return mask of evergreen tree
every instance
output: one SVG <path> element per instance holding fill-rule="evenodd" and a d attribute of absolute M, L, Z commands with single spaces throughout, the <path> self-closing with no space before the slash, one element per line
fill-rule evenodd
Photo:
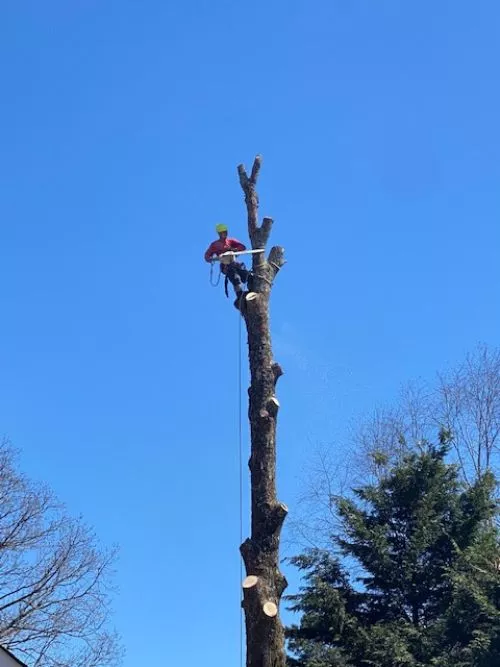
<path fill-rule="evenodd" d="M 487 473 L 468 489 L 461 487 L 457 468 L 444 460 L 448 451 L 447 435 L 442 432 L 439 445 L 409 455 L 376 484 L 355 490 L 353 499 L 337 499 L 337 510 L 343 526 L 343 536 L 333 538 L 332 552 L 312 551 L 291 560 L 305 575 L 305 584 L 297 595 L 289 597 L 293 610 L 301 613 L 300 625 L 289 628 L 290 663 L 302 667 L 455 667 L 500 665 L 500 643 L 498 547 L 497 531 L 492 520 L 496 508 L 492 499 L 495 483 L 491 473 Z"/>

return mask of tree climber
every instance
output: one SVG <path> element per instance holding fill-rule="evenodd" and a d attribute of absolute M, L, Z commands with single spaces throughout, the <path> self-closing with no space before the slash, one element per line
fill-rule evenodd
<path fill-rule="evenodd" d="M 222 224 L 217 224 L 215 229 L 219 236 L 219 239 L 212 242 L 206 251 L 204 257 L 207 262 L 212 262 L 214 255 L 218 257 L 224 253 L 233 251 L 238 252 L 246 250 L 245 245 L 236 239 L 228 237 L 228 229 L 226 225 Z M 245 264 L 229 259 L 228 263 L 221 262 L 220 267 L 221 272 L 225 275 L 226 279 L 225 287 L 227 296 L 227 281 L 231 282 L 235 290 L 236 298 L 234 305 L 238 308 L 240 298 L 243 292 L 243 284 L 246 283 L 250 272 L 246 269 Z"/>

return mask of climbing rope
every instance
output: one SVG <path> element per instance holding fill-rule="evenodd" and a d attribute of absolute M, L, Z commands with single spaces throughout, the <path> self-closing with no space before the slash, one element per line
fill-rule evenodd
<path fill-rule="evenodd" d="M 240 539 L 240 546 L 243 542 L 243 472 L 242 417 L 242 318 L 240 314 L 238 317 L 239 322 L 238 327 L 238 430 L 239 452 L 239 517 Z M 243 632 L 243 608 L 240 604 L 240 667 L 243 667 L 243 656 L 244 650 L 243 645 L 244 641 Z M 240 554 L 240 565 L 239 590 L 241 591 L 241 583 L 243 579 L 243 562 Z"/>
<path fill-rule="evenodd" d="M 219 284 L 221 276 L 221 273 L 220 268 L 218 274 L 217 279 L 215 282 L 213 277 L 214 267 L 214 262 L 210 262 L 210 283 L 213 287 L 217 287 Z"/>

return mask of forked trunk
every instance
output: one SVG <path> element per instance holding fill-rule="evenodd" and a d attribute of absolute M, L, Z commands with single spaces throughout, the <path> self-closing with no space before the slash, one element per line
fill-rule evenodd
<path fill-rule="evenodd" d="M 279 614 L 280 599 L 288 583 L 279 570 L 279 546 L 281 530 L 288 508 L 276 498 L 276 427 L 279 403 L 275 395 L 276 382 L 282 373 L 281 367 L 273 359 L 271 344 L 269 316 L 269 299 L 274 278 L 284 263 L 284 252 L 282 247 L 272 247 L 267 260 L 264 253 L 253 254 L 253 290 L 242 299 L 241 310 L 247 327 L 251 383 L 249 390 L 249 414 L 251 437 L 251 453 L 249 463 L 251 479 L 251 535 L 240 547 L 247 575 L 243 583 L 243 606 L 245 614 L 247 667 L 285 667 L 284 631 Z M 258 200 L 256 184 L 262 158 L 256 156 L 250 177 L 241 164 L 238 168 L 240 183 L 244 192 L 248 215 L 248 228 L 253 250 L 266 247 L 273 220 L 265 217 L 259 227 L 258 220 Z"/>

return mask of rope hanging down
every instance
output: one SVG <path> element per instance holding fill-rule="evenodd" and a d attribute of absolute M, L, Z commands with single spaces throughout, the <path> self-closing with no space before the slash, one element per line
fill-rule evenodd
<path fill-rule="evenodd" d="M 238 329 L 238 429 L 239 451 L 239 516 L 240 544 L 243 544 L 243 466 L 242 423 L 242 317 L 238 317 L 239 322 Z M 243 608 L 240 603 L 240 667 L 243 667 Z M 243 562 L 240 554 L 240 575 L 238 584 L 238 588 L 241 596 L 241 582 L 243 579 Z"/>
<path fill-rule="evenodd" d="M 213 276 L 214 268 L 214 264 L 212 261 L 210 264 L 210 283 L 213 287 L 217 287 L 219 284 L 221 276 L 221 271 L 219 270 L 218 274 L 217 279 L 215 282 Z"/>

